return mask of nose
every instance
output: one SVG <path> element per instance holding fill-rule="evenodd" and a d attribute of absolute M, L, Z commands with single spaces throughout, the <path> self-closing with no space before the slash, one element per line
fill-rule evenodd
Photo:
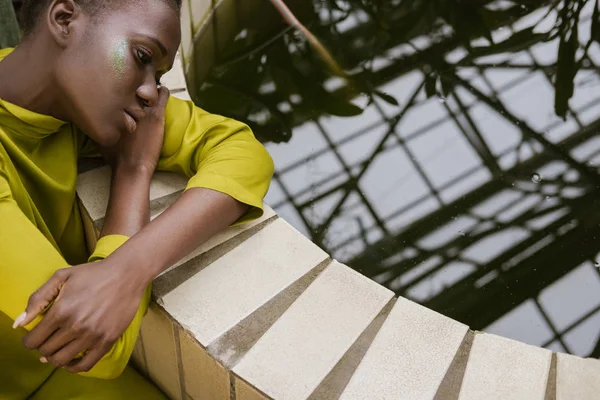
<path fill-rule="evenodd" d="M 143 107 L 153 107 L 157 103 L 159 95 L 158 89 L 154 75 L 147 74 L 149 75 L 142 84 L 137 88 L 136 94 L 141 103 Z"/>

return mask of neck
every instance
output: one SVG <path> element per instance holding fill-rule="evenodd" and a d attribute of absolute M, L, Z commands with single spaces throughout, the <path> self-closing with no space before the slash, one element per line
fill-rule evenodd
<path fill-rule="evenodd" d="M 48 115 L 63 120 L 67 120 L 66 114 L 61 106 L 63 102 L 60 95 L 60 91 L 54 74 L 55 66 L 57 61 L 56 52 L 52 50 L 56 45 L 26 38 L 16 49 L 0 62 L 0 98 L 18 106 L 40 114 Z"/>

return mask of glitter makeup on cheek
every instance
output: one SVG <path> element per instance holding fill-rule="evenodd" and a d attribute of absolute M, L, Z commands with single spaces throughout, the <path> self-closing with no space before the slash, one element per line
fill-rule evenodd
<path fill-rule="evenodd" d="M 125 73 L 126 65 L 126 57 L 128 45 L 128 41 L 124 39 L 117 42 L 114 46 L 111 52 L 111 65 L 116 77 L 120 80 L 122 79 Z"/>

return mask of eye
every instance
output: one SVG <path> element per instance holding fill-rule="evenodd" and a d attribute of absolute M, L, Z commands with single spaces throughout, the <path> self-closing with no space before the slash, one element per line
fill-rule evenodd
<path fill-rule="evenodd" d="M 139 60 L 143 65 L 147 65 L 152 63 L 152 56 L 148 53 L 142 50 L 138 49 L 137 51 L 136 49 L 136 54 Z"/>

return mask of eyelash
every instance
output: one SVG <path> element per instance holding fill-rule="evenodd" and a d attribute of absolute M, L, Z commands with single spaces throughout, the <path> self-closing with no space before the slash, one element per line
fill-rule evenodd
<path fill-rule="evenodd" d="M 136 52 L 137 57 L 139 61 L 142 65 L 148 65 L 152 63 L 152 56 L 143 50 L 137 49 Z M 156 78 L 156 84 L 157 86 L 161 86 L 160 78 Z"/>
<path fill-rule="evenodd" d="M 136 54 L 138 58 L 138 59 L 142 65 L 147 65 L 152 63 L 152 56 L 146 52 L 138 49 L 137 51 L 136 49 Z"/>

